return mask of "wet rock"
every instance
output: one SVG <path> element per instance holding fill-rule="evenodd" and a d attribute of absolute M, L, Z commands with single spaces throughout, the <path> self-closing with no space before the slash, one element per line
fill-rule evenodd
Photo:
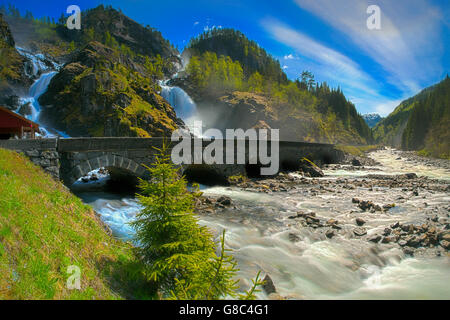
<path fill-rule="evenodd" d="M 232 201 L 230 197 L 224 196 L 222 196 L 217 199 L 217 203 L 219 203 L 224 206 L 230 206 L 232 203 Z"/>
<path fill-rule="evenodd" d="M 400 223 L 398 222 L 395 223 L 390 226 L 392 229 L 396 229 L 396 228 L 400 227 Z"/>
<path fill-rule="evenodd" d="M 330 229 L 326 231 L 326 234 L 325 232 L 326 237 L 331 239 L 335 234 L 334 230 Z"/>
<path fill-rule="evenodd" d="M 353 166 L 361 166 L 361 163 L 358 159 L 354 158 L 351 162 Z"/>
<path fill-rule="evenodd" d="M 415 179 L 417 178 L 417 174 L 415 173 L 405 173 L 407 174 L 398 175 L 397 177 L 401 179 Z"/>
<path fill-rule="evenodd" d="M 372 201 L 360 200 L 358 207 L 364 211 L 365 211 L 369 210 L 372 214 L 373 213 L 376 211 L 382 211 L 382 209 L 380 205 L 376 204 L 375 205 Z"/>
<path fill-rule="evenodd" d="M 422 234 L 417 237 L 418 242 L 424 244 L 422 245 L 427 245 L 428 243 L 428 238 L 426 234 Z"/>
<path fill-rule="evenodd" d="M 301 218 L 305 217 L 306 214 L 304 212 L 300 211 L 301 212 L 298 212 L 294 215 L 288 217 L 288 219 L 292 219 Z"/>
<path fill-rule="evenodd" d="M 403 247 L 403 246 L 407 245 L 407 241 L 403 239 L 402 239 L 398 241 L 398 244 Z"/>
<path fill-rule="evenodd" d="M 444 232 L 440 232 L 438 236 L 440 240 L 444 240 L 450 242 L 450 231 L 442 231 Z"/>
<path fill-rule="evenodd" d="M 373 209 L 376 211 L 382 211 L 382 210 L 381 206 L 380 206 L 376 204 L 374 206 L 373 204 Z"/>
<path fill-rule="evenodd" d="M 382 237 L 379 235 L 373 235 L 372 237 L 371 235 L 368 239 L 368 241 L 372 242 L 377 243 L 381 240 Z"/>
<path fill-rule="evenodd" d="M 333 226 L 338 224 L 338 220 L 333 219 L 330 219 L 325 223 L 329 226 Z"/>
<path fill-rule="evenodd" d="M 382 209 L 383 207 L 383 211 L 384 210 L 386 211 L 396 206 L 394 205 L 396 204 L 387 204 L 383 205 Z"/>
<path fill-rule="evenodd" d="M 364 219 L 360 218 L 356 218 L 356 224 L 359 226 L 361 226 L 365 224 L 366 222 Z"/>
<path fill-rule="evenodd" d="M 407 241 L 407 246 L 414 247 L 415 247 L 419 246 L 420 242 L 419 239 L 415 236 L 408 236 L 408 237 L 404 239 Z"/>
<path fill-rule="evenodd" d="M 450 241 L 444 240 L 443 239 L 440 243 L 440 244 L 444 249 L 449 250 L 450 248 Z"/>
<path fill-rule="evenodd" d="M 414 233 L 414 225 L 410 224 L 408 225 L 402 225 L 400 226 L 401 230 L 410 234 Z"/>
<path fill-rule="evenodd" d="M 359 203 L 358 207 L 362 209 L 364 211 L 368 210 L 374 206 L 373 202 L 369 201 L 361 200 Z"/>
<path fill-rule="evenodd" d="M 29 102 L 27 103 L 22 105 L 19 110 L 18 112 L 23 116 L 31 115 L 32 113 L 31 103 Z"/>
<path fill-rule="evenodd" d="M 357 198 L 352 198 L 352 203 L 360 203 L 360 200 Z"/>
<path fill-rule="evenodd" d="M 289 233 L 288 236 L 289 241 L 293 242 L 297 242 L 300 240 L 300 236 L 299 238 L 296 234 L 292 233 Z"/>
<path fill-rule="evenodd" d="M 263 289 L 267 295 L 269 295 L 277 292 L 276 289 L 276 288 L 270 276 L 267 274 L 263 280 L 263 286 L 262 284 Z"/>
<path fill-rule="evenodd" d="M 414 254 L 414 250 L 408 247 L 404 247 L 403 250 L 404 254 L 407 255 L 413 256 Z"/>
<path fill-rule="evenodd" d="M 354 229 L 353 228 L 353 233 L 358 236 L 363 236 L 367 234 L 367 232 L 365 228 L 363 227 L 358 227 Z"/>
<path fill-rule="evenodd" d="M 383 232 L 383 235 L 386 236 L 390 235 L 392 231 L 390 228 L 385 228 Z"/>
<path fill-rule="evenodd" d="M 394 237 L 386 236 L 382 238 L 381 242 L 386 244 L 388 243 L 395 242 L 395 238 Z"/>
<path fill-rule="evenodd" d="M 312 162 L 309 160 L 305 158 L 304 158 L 300 160 L 300 168 L 304 173 L 309 175 L 311 177 L 323 177 L 324 175 L 323 171 L 316 165 Z"/>
<path fill-rule="evenodd" d="M 313 217 L 307 217 L 306 220 L 307 223 L 310 224 L 316 224 L 320 223 L 320 219 Z"/>

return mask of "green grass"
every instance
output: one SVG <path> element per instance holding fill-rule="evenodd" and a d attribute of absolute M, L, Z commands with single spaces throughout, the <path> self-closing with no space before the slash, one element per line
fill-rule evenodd
<path fill-rule="evenodd" d="M 53 179 L 23 156 L 11 151 L 0 149 L 0 299 L 92 299 L 153 298 L 152 290 L 142 278 L 141 267 L 134 259 L 131 245 L 113 238 L 105 231 L 104 227 L 92 208 L 84 204 L 61 184 Z M 66 285 L 69 275 L 66 268 L 71 265 L 79 266 L 81 273 L 81 290 L 69 290 Z"/>
<path fill-rule="evenodd" d="M 369 145 L 361 146 L 341 145 L 336 145 L 336 149 L 340 150 L 347 153 L 351 154 L 355 156 L 362 156 L 367 152 L 373 151 L 379 148 L 379 145 Z"/>

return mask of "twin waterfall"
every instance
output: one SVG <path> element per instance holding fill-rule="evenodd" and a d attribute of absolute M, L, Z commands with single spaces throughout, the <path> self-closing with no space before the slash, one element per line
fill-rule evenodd
<path fill-rule="evenodd" d="M 20 102 L 21 106 L 25 104 L 29 103 L 31 110 L 31 114 L 27 114 L 26 118 L 41 125 L 42 136 L 47 137 L 61 136 L 68 137 L 65 133 L 59 132 L 51 128 L 47 128 L 40 118 L 41 107 L 38 101 L 39 97 L 46 91 L 51 80 L 57 73 L 57 71 L 61 66 L 54 62 L 47 59 L 41 54 L 34 54 L 22 48 L 17 47 L 18 52 L 27 59 L 25 67 L 26 74 L 30 77 L 37 78 L 29 90 L 28 95 L 20 98 Z M 168 101 L 170 105 L 174 108 L 176 115 L 184 121 L 187 127 L 193 126 L 193 122 L 197 115 L 196 104 L 186 92 L 180 88 L 167 85 L 167 81 L 161 81 L 161 96 Z M 21 108 L 19 107 L 16 113 Z"/>

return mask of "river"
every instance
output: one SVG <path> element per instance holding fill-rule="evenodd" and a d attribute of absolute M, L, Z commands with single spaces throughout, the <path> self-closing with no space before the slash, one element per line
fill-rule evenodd
<path fill-rule="evenodd" d="M 395 244 L 375 244 L 351 235 L 347 230 L 353 229 L 355 216 L 363 217 L 367 222 L 364 226 L 369 236 L 398 221 L 402 223 L 421 223 L 430 209 L 438 211 L 450 203 L 450 193 L 421 190 L 420 197 L 398 200 L 400 195 L 407 195 L 407 191 L 400 188 L 387 189 L 382 187 L 371 190 L 357 185 L 364 175 L 376 173 L 391 175 L 414 171 L 419 175 L 449 180 L 450 172 L 441 168 L 426 166 L 399 158 L 400 152 L 391 149 L 374 151 L 369 155 L 381 164 L 360 170 L 324 170 L 326 176 L 320 179 L 331 191 L 316 194 L 310 191 L 318 186 L 300 184 L 286 192 L 272 192 L 266 193 L 247 191 L 237 187 L 201 187 L 204 194 L 212 197 L 222 195 L 230 196 L 234 206 L 211 214 L 199 214 L 200 223 L 209 227 L 218 239 L 222 229 L 227 229 L 226 246 L 231 249 L 240 269 L 238 274 L 242 289 L 248 288 L 249 282 L 259 270 L 270 275 L 280 296 L 290 299 L 450 299 L 450 257 L 446 256 L 408 256 Z M 111 228 L 115 236 L 128 241 L 132 237 L 133 231 L 128 224 L 139 210 L 139 203 L 132 196 L 122 196 L 99 191 L 95 192 L 77 191 L 78 196 L 93 207 Z M 300 210 L 315 213 L 320 217 L 337 219 L 344 230 L 330 240 L 321 231 L 301 226 L 289 217 Z M 396 207 L 384 213 L 357 213 L 351 206 L 351 200 L 354 196 L 380 203 L 396 203 Z M 347 179 L 356 183 L 356 188 L 347 191 L 337 184 L 338 179 Z M 269 298 L 263 291 L 257 295 L 262 299 Z M 423 208 L 425 200 L 427 204 L 427 211 Z"/>
<path fill-rule="evenodd" d="M 308 178 L 299 181 L 286 192 L 260 192 L 244 190 L 236 186 L 228 187 L 201 187 L 207 197 L 230 196 L 234 206 L 211 213 L 199 214 L 200 223 L 209 227 L 214 232 L 217 241 L 223 229 L 227 229 L 226 246 L 231 249 L 240 269 L 238 276 L 243 290 L 248 288 L 249 282 L 259 270 L 271 277 L 281 297 L 291 299 L 450 299 L 450 258 L 436 249 L 430 249 L 431 255 L 407 256 L 397 244 L 375 244 L 352 234 L 355 217 L 363 217 L 366 221 L 367 235 L 376 234 L 395 222 L 420 224 L 431 214 L 439 214 L 441 219 L 448 219 L 450 193 L 422 188 L 419 195 L 413 197 L 407 188 L 366 187 L 363 183 L 367 174 L 393 175 L 414 172 L 418 175 L 450 181 L 449 169 L 402 157 L 402 153 L 391 149 L 374 151 L 369 155 L 380 164 L 374 167 L 356 168 L 341 167 L 335 170 L 324 170 L 326 176 L 317 180 Z M 102 191 L 101 187 L 108 178 L 99 176 L 101 180 L 87 183 L 77 182 L 73 190 L 86 203 L 90 204 L 100 214 L 103 221 L 110 226 L 115 236 L 123 240 L 130 240 L 133 236 L 133 230 L 129 225 L 141 207 L 133 196 L 115 194 Z M 59 66 L 55 64 L 50 69 L 43 62 L 44 58 L 19 48 L 19 52 L 30 60 L 30 76 L 37 78 L 27 96 L 21 99 L 22 103 L 30 102 L 32 113 L 27 117 L 40 123 L 40 106 L 37 100 L 47 87 Z M 196 104 L 182 89 L 162 84 L 162 94 L 188 126 L 197 116 Z M 324 231 L 303 226 L 296 220 L 291 218 L 299 210 L 315 214 L 326 219 L 337 219 L 342 229 L 331 239 L 325 236 Z M 386 212 L 359 212 L 352 202 L 353 197 L 371 200 L 378 203 L 396 203 L 396 207 Z M 48 128 L 43 130 L 46 136 L 58 135 L 68 137 L 63 133 Z M 257 295 L 261 299 L 269 298 L 263 291 Z M 294 179 L 300 176 L 293 174 Z"/>

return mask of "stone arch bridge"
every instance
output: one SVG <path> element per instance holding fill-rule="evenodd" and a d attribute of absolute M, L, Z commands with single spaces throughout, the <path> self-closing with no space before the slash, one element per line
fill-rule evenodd
<path fill-rule="evenodd" d="M 147 178 L 147 172 L 145 168 L 153 163 L 158 152 L 155 148 L 161 148 L 165 140 L 169 145 L 169 150 L 176 143 L 170 143 L 170 138 L 142 138 L 120 137 L 105 137 L 103 138 L 77 138 L 55 139 L 17 140 L 0 140 L 0 147 L 24 153 L 28 157 L 35 163 L 56 178 L 62 180 L 67 186 L 71 186 L 75 181 L 93 170 L 102 167 L 108 168 L 112 175 L 131 175 L 136 177 Z M 280 169 L 293 169 L 299 160 L 304 157 L 319 163 L 336 163 L 342 160 L 343 153 L 330 144 L 307 143 L 303 142 L 279 141 L 279 163 Z M 209 177 L 215 176 L 224 179 L 230 175 L 249 173 L 259 166 L 250 164 L 248 152 L 249 148 L 249 140 L 245 140 L 245 164 L 181 165 L 184 173 L 193 172 L 199 174 L 205 174 Z M 211 142 L 207 140 L 200 140 L 203 149 Z M 224 152 L 228 151 L 226 141 L 222 140 Z M 233 146 L 235 151 L 239 140 L 234 140 Z M 270 151 L 270 140 L 267 147 Z M 194 143 L 192 143 L 192 154 Z"/>

